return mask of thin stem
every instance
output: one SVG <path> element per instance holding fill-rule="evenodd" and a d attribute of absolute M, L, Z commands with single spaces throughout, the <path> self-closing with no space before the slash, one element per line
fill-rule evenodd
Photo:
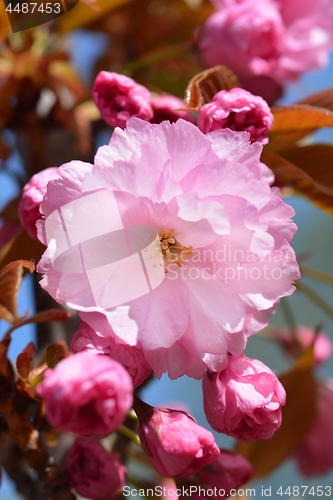
<path fill-rule="evenodd" d="M 311 300 L 317 305 L 329 316 L 333 319 L 333 311 L 332 307 L 328 304 L 310 288 L 302 283 L 298 282 L 298 283 L 294 285 L 296 286 L 297 290 L 302 291 Z"/>
<path fill-rule="evenodd" d="M 138 446 L 141 447 L 141 443 L 138 435 L 134 432 L 125 426 L 123 425 L 122 425 L 118 427 L 117 431 L 121 433 L 132 441 Z"/>
<path fill-rule="evenodd" d="M 331 275 L 310 267 L 306 266 L 300 268 L 302 274 L 303 274 L 307 275 L 316 279 L 327 283 L 331 285 L 333 285 L 333 276 Z"/>
<path fill-rule="evenodd" d="M 283 298 L 280 303 L 283 312 L 288 325 L 294 334 L 297 327 L 297 324 L 292 310 L 288 301 L 286 301 L 288 300 Z"/>
<path fill-rule="evenodd" d="M 11 335 L 11 334 L 14 330 L 19 328 L 31 322 L 32 317 L 26 318 L 27 314 L 29 314 L 29 311 L 27 311 L 26 315 L 17 323 L 15 324 L 11 327 L 9 329 L 6 333 L 6 337 Z"/>
<path fill-rule="evenodd" d="M 127 416 L 131 419 L 137 421 L 138 421 L 138 418 L 134 410 L 132 409 L 131 409 Z"/>
<path fill-rule="evenodd" d="M 290 330 L 292 341 L 296 350 L 300 356 L 302 352 L 302 347 L 298 339 L 297 338 L 296 332 L 297 328 L 297 323 L 294 316 L 292 309 L 289 302 L 287 298 L 282 298 L 280 304 Z"/>

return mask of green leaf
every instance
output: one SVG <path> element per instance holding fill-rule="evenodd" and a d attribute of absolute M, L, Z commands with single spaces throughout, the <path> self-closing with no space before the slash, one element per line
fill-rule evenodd
<path fill-rule="evenodd" d="M 74 30 L 95 22 L 104 16 L 109 12 L 126 4 L 134 0 L 98 0 L 98 3 L 94 4 L 80 2 L 77 6 L 68 12 L 59 19 L 59 32 L 66 32 Z"/>

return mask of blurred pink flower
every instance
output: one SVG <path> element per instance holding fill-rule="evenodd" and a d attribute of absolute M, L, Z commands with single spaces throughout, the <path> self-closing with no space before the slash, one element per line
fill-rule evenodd
<path fill-rule="evenodd" d="M 133 386 L 131 378 L 123 366 L 106 356 L 98 355 L 87 352 L 81 352 L 64 358 L 54 369 L 47 369 L 44 373 L 44 379 L 38 386 L 38 394 L 45 400 L 47 418 L 52 425 L 62 431 L 66 431 L 85 436 L 98 435 L 106 435 L 114 431 L 124 420 L 132 405 L 133 397 Z"/>
<path fill-rule="evenodd" d="M 323 332 L 316 334 L 315 330 L 304 326 L 298 326 L 295 333 L 296 339 L 299 342 L 302 352 L 308 348 L 313 344 L 313 351 L 315 364 L 317 365 L 327 361 L 332 356 L 332 343 L 329 337 Z M 288 328 L 274 328 L 273 332 L 276 332 L 276 339 L 280 341 L 289 354 L 294 357 L 298 357 L 301 352 L 298 352 L 292 337 L 292 331 Z"/>
<path fill-rule="evenodd" d="M 48 182 L 59 177 L 58 168 L 52 167 L 41 171 L 31 177 L 30 181 L 24 186 L 21 199 L 19 204 L 18 211 L 21 224 L 23 227 L 29 234 L 32 239 L 37 239 L 36 221 L 42 217 L 39 208 L 45 194 L 46 194 Z"/>
<path fill-rule="evenodd" d="M 87 351 L 99 354 L 105 354 L 123 365 L 132 377 L 134 388 L 141 384 L 151 373 L 151 369 L 145 359 L 141 349 L 137 347 L 122 343 L 116 343 L 114 336 L 104 334 L 106 330 L 102 329 L 96 332 L 87 324 L 83 321 L 75 334 L 71 343 L 70 350 L 74 353 L 82 351 Z"/>
<path fill-rule="evenodd" d="M 315 421 L 311 429 L 298 449 L 294 456 L 301 472 L 306 476 L 321 475 L 326 473 L 333 469 L 333 422 L 332 418 L 333 412 L 333 380 L 330 379 L 318 384 L 317 403 L 317 409 L 318 413 Z"/>
<path fill-rule="evenodd" d="M 238 488 L 249 481 L 255 471 L 251 464 L 243 457 L 230 450 L 222 449 L 221 448 L 219 457 L 199 471 L 198 476 L 200 482 L 200 486 L 205 490 L 211 489 L 224 490 L 226 494 L 222 497 L 218 494 L 217 498 L 228 498 L 230 495 L 230 490 Z"/>
<path fill-rule="evenodd" d="M 160 475 L 167 477 L 185 477 L 194 474 L 217 458 L 220 452 L 215 442 L 214 436 L 207 430 L 197 424 L 193 417 L 184 412 L 175 410 L 153 408 L 139 400 L 134 402 L 134 408 L 138 416 L 140 422 L 138 432 L 143 450 L 146 452 L 150 461 Z"/>
<path fill-rule="evenodd" d="M 281 424 L 281 408 L 285 403 L 286 394 L 282 385 L 272 371 L 259 360 L 250 359 L 243 356 L 237 357 L 229 356 L 229 363 L 227 368 L 220 373 L 206 372 L 203 381 L 204 409 L 208 421 L 214 430 L 227 434 L 241 441 L 270 439 Z"/>
<path fill-rule="evenodd" d="M 150 123 L 158 124 L 165 120 L 169 120 L 171 123 L 175 122 L 180 118 L 190 121 L 192 121 L 188 112 L 178 110 L 185 107 L 184 102 L 179 98 L 172 95 L 167 94 L 156 97 L 153 97 L 153 105 L 154 116 Z"/>
<path fill-rule="evenodd" d="M 248 132 L 235 132 L 228 129 L 214 131 L 205 135 L 194 125 L 181 119 L 172 125 L 166 121 L 156 126 L 138 119 L 130 119 L 125 130 L 115 129 L 109 144 L 98 149 L 94 165 L 75 161 L 60 167 L 61 181 L 50 183 L 42 207 L 46 221 L 38 221 L 40 238 L 48 247 L 38 266 L 38 272 L 45 274 L 40 284 L 59 302 L 81 311 L 81 318 L 94 330 L 115 338 L 116 343 L 124 343 L 141 349 L 148 364 L 159 378 L 166 370 L 173 379 L 185 374 L 200 379 L 206 367 L 218 373 L 226 367 L 228 352 L 238 357 L 245 348 L 247 337 L 264 327 L 280 298 L 294 292 L 293 281 L 299 278 L 299 270 L 290 243 L 297 227 L 289 220 L 295 211 L 281 200 L 278 189 L 270 189 L 272 173 L 260 160 L 261 144 L 250 144 Z M 134 231 L 140 242 L 133 245 L 141 251 L 136 254 L 126 239 L 124 229 Z M 141 264 L 134 268 L 134 260 L 139 254 L 144 260 L 146 270 L 152 278 L 148 283 Z"/>
<path fill-rule="evenodd" d="M 294 80 L 300 75 L 305 72 L 322 68 L 327 64 L 329 52 L 332 46 L 333 38 L 333 4 L 331 0 L 319 0 L 315 2 L 311 0 L 274 0 L 214 0 L 214 4 L 218 10 L 205 23 L 199 44 L 202 51 L 204 60 L 207 66 L 214 66 L 218 64 L 224 64 L 234 71 L 240 78 L 254 76 L 267 76 L 282 84 L 289 80 Z"/>
<path fill-rule="evenodd" d="M 137 83 L 127 76 L 105 71 L 101 71 L 97 76 L 94 83 L 92 93 L 93 99 L 100 112 L 103 119 L 109 126 L 124 128 L 128 119 L 132 117 L 137 117 L 148 121 L 153 118 L 152 101 L 151 95 L 147 88 Z"/>
<path fill-rule="evenodd" d="M 125 478 L 126 468 L 120 464 L 118 459 L 115 455 L 108 453 L 99 441 L 91 438 L 77 438 L 71 448 L 67 457 L 67 464 L 68 481 L 71 487 L 84 497 L 95 500 L 111 500 L 119 493 L 121 493 L 125 483 Z"/>
<path fill-rule="evenodd" d="M 199 111 L 198 126 L 201 131 L 205 133 L 223 128 L 228 128 L 235 131 L 245 131 L 249 133 L 251 142 L 258 142 L 264 145 L 268 143 L 268 135 L 273 123 L 274 118 L 267 103 L 260 97 L 240 88 L 234 88 L 229 91 L 223 90 L 215 94 L 211 102 L 201 107 Z"/>

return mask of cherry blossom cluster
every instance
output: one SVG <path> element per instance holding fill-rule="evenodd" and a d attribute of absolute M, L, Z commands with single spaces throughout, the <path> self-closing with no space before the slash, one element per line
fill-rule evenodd
<path fill-rule="evenodd" d="M 333 45 L 333 5 L 331 0 L 321 0 L 317 2 L 292 0 L 211 0 L 217 11 L 207 19 L 202 28 L 198 43 L 204 61 L 207 67 L 223 64 L 235 71 L 247 89 L 259 94 L 272 102 L 278 98 L 284 84 L 288 81 L 294 80 L 307 71 L 323 68 L 327 63 L 330 49 Z"/>
<path fill-rule="evenodd" d="M 158 379 L 166 372 L 172 380 L 185 375 L 203 380 L 204 409 L 211 428 L 241 441 L 270 439 L 280 426 L 286 397 L 285 390 L 274 373 L 259 360 L 247 358 L 244 354 L 247 338 L 265 327 L 281 298 L 294 293 L 293 282 L 299 278 L 299 269 L 290 243 L 297 228 L 291 220 L 293 209 L 285 204 L 278 189 L 271 186 L 275 176 L 259 159 L 274 119 L 269 108 L 262 98 L 241 89 L 218 92 L 212 102 L 199 109 L 198 127 L 181 108 L 184 104 L 172 95 L 153 98 L 148 90 L 127 77 L 101 71 L 94 84 L 93 97 L 106 123 L 115 128 L 109 143 L 98 150 L 93 164 L 74 161 L 34 176 L 24 189 L 20 205 L 21 222 L 32 237 L 37 237 L 47 247 L 37 269 L 44 275 L 40 285 L 57 301 L 79 311 L 82 322 L 72 341 L 69 354 L 52 369 L 47 369 L 37 391 L 44 402 L 49 423 L 58 430 L 79 436 L 68 453 L 67 464 L 70 484 L 80 495 L 97 500 L 110 500 L 124 487 L 126 470 L 119 457 L 109 452 L 98 439 L 118 430 L 133 434 L 159 475 L 207 487 L 224 489 L 226 494 L 249 480 L 254 472 L 249 462 L 231 451 L 219 449 L 211 432 L 201 426 L 185 411 L 150 407 L 132 392 L 153 372 Z M 139 426 L 133 432 L 123 425 L 133 405 Z M 331 405 L 331 391 L 323 386 L 322 405 Z M 330 344 L 317 354 L 318 359 L 325 359 Z M 283 344 L 287 349 L 290 336 L 285 335 Z M 295 457 L 302 463 L 301 450 Z M 311 436 L 305 446 L 311 447 Z"/>

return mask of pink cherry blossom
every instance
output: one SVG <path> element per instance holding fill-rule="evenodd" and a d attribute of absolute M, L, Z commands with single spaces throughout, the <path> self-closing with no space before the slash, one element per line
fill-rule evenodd
<path fill-rule="evenodd" d="M 176 122 L 180 118 L 191 121 L 189 113 L 185 111 L 180 110 L 185 107 L 184 102 L 179 98 L 169 94 L 165 94 L 157 97 L 153 97 L 153 105 L 154 116 L 150 123 L 158 124 L 165 120 L 169 120 L 171 122 Z"/>
<path fill-rule="evenodd" d="M 38 394 L 45 400 L 47 418 L 53 426 L 62 431 L 66 431 L 85 436 L 98 435 L 105 435 L 114 431 L 124 420 L 132 405 L 133 397 L 133 386 L 131 378 L 126 370 L 117 362 L 106 356 L 85 352 L 81 352 L 65 358 L 53 369 L 47 369 L 44 373 L 44 379 L 38 386 Z"/>
<path fill-rule="evenodd" d="M 257 141 L 263 144 L 267 144 L 268 140 L 267 136 L 272 126 L 274 118 L 267 103 L 261 97 L 253 95 L 245 90 L 238 88 L 234 88 L 229 91 L 223 90 L 215 94 L 211 102 L 201 107 L 199 111 L 198 126 L 202 132 L 206 133 L 223 128 L 227 128 L 237 131 L 246 131 L 250 133 L 251 142 Z"/>
<path fill-rule="evenodd" d="M 116 337 L 106 334 L 104 329 L 95 332 L 88 324 L 82 322 L 78 330 L 75 334 L 71 343 L 70 350 L 74 353 L 82 351 L 87 351 L 99 354 L 105 354 L 123 365 L 132 377 L 134 388 L 139 385 L 151 374 L 151 369 L 144 357 L 142 350 L 137 347 L 122 343 L 116 343 Z"/>
<path fill-rule="evenodd" d="M 37 239 L 36 221 L 41 218 L 41 214 L 39 210 L 40 205 L 47 190 L 47 185 L 50 180 L 59 177 L 57 168 L 52 167 L 41 171 L 34 175 L 24 187 L 18 209 L 21 224 L 33 239 Z"/>
<path fill-rule="evenodd" d="M 93 99 L 100 112 L 102 117 L 106 123 L 112 127 L 117 127 L 124 128 L 128 119 L 132 117 L 137 117 L 147 121 L 153 118 L 152 101 L 151 95 L 148 89 L 126 76 L 111 72 L 101 71 L 96 78 L 94 84 L 92 92 Z"/>
<path fill-rule="evenodd" d="M 296 0 L 214 0 L 214 4 L 218 10 L 205 23 L 199 44 L 202 51 L 204 60 L 207 66 L 214 66 L 218 64 L 224 64 L 233 70 L 242 78 L 267 76 L 282 84 L 289 80 L 293 80 L 305 72 L 322 68 L 327 64 L 329 51 L 332 46 L 333 38 L 333 5 L 331 0 L 320 0 L 316 2 L 309 0 L 302 1 Z"/>
<path fill-rule="evenodd" d="M 294 290 L 293 281 L 299 278 L 299 271 L 290 242 L 297 228 L 290 220 L 294 213 L 293 209 L 284 203 L 277 188 L 271 189 L 272 173 L 260 160 L 262 146 L 257 143 L 250 144 L 248 132 L 235 132 L 228 129 L 214 131 L 205 135 L 194 125 L 181 119 L 172 125 L 166 121 L 156 125 L 137 119 L 130 119 L 125 130 L 115 129 L 109 144 L 98 149 L 93 165 L 76 161 L 60 166 L 61 181 L 51 181 L 42 205 L 45 221 L 39 221 L 39 237 L 48 247 L 38 266 L 38 271 L 44 274 L 41 284 L 58 302 L 81 311 L 81 318 L 94 330 L 115 338 L 115 343 L 124 343 L 141 349 L 148 364 L 159 378 L 165 371 L 173 379 L 185 374 L 200 379 L 206 367 L 219 373 L 228 365 L 228 352 L 238 357 L 245 348 L 247 337 L 265 326 L 281 297 L 292 294 Z M 137 238 L 133 248 L 126 239 L 124 228 L 133 235 Z M 146 276 L 138 256 L 145 262 Z"/>
<path fill-rule="evenodd" d="M 89 438 L 79 438 L 73 444 L 67 456 L 67 467 L 68 481 L 71 487 L 75 489 L 82 496 L 96 500 L 112 500 L 117 494 L 121 492 L 125 484 L 125 478 L 126 468 L 120 464 L 117 456 L 107 452 L 100 442 L 95 439 Z"/>
<path fill-rule="evenodd" d="M 270 439 L 281 424 L 281 408 L 285 403 L 286 396 L 284 388 L 272 371 L 259 360 L 250 359 L 243 356 L 237 357 L 229 356 L 229 363 L 227 368 L 220 373 L 206 372 L 203 380 L 204 408 L 207 419 L 213 429 L 231 436 L 241 441 Z"/>
<path fill-rule="evenodd" d="M 318 413 L 315 422 L 294 456 L 301 472 L 306 476 L 321 475 L 326 473 L 333 469 L 333 449 L 332 445 L 333 439 L 333 423 L 332 419 L 333 409 L 333 380 L 329 379 L 324 382 L 319 383 L 317 397 Z"/>
<path fill-rule="evenodd" d="M 120 464 L 116 455 L 108 453 L 99 441 L 91 438 L 80 438 L 75 441 L 70 450 L 67 457 L 67 465 L 68 481 L 71 487 L 75 489 L 82 496 L 95 500 L 112 500 L 117 494 L 121 492 L 125 483 L 125 478 L 126 468 Z"/>
<path fill-rule="evenodd" d="M 214 461 L 204 467 L 198 474 L 198 478 L 200 482 L 200 486 L 205 490 L 211 489 L 220 491 L 224 490 L 225 494 L 222 498 L 228 498 L 230 495 L 230 490 L 238 488 L 249 481 L 255 471 L 251 464 L 243 457 L 230 450 L 222 449 L 221 448 L 219 457 Z M 219 494 L 217 498 L 221 498 Z"/>
<path fill-rule="evenodd" d="M 185 477 L 194 474 L 217 458 L 220 452 L 215 442 L 214 436 L 207 430 L 197 424 L 195 420 L 189 415 L 184 412 L 175 410 L 153 408 L 139 400 L 135 403 L 134 408 L 138 416 L 140 422 L 138 432 L 143 450 L 147 453 L 149 459 L 159 474 L 166 477 Z"/>

